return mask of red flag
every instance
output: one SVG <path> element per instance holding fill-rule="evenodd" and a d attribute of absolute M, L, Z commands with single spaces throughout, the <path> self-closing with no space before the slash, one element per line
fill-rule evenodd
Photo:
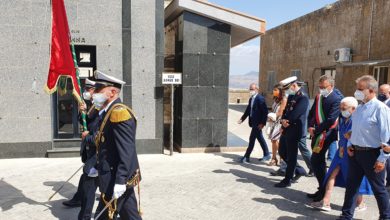
<path fill-rule="evenodd" d="M 73 88 L 73 93 L 79 101 L 80 99 L 80 88 L 78 83 L 74 61 L 72 55 L 70 48 L 70 43 L 71 41 L 65 8 L 63 0 L 52 0 L 52 29 L 51 50 L 50 69 L 49 67 L 48 79 L 46 84 L 45 89 L 49 94 L 54 93 L 57 89 L 57 84 L 60 76 L 66 76 L 72 78 Z"/>

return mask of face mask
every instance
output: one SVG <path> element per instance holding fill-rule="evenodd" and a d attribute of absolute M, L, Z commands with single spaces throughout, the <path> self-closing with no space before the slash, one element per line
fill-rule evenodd
<path fill-rule="evenodd" d="M 344 118 L 348 118 L 352 115 L 351 114 L 348 110 L 346 111 L 342 111 L 341 113 Z"/>
<path fill-rule="evenodd" d="M 273 91 L 273 96 L 275 97 L 279 97 L 279 91 L 277 90 L 275 91 Z"/>
<path fill-rule="evenodd" d="M 90 92 L 85 92 L 87 91 L 83 92 L 83 96 L 84 100 L 91 100 L 91 96 Z"/>
<path fill-rule="evenodd" d="M 297 93 L 290 88 L 287 90 L 286 89 L 286 94 L 290 95 L 294 95 Z"/>
<path fill-rule="evenodd" d="M 365 97 L 365 94 L 362 92 L 364 91 L 356 90 L 354 94 L 354 97 L 359 101 L 364 101 Z"/>
<path fill-rule="evenodd" d="M 319 90 L 321 95 L 325 97 L 327 97 L 329 95 L 329 91 L 326 89 L 321 89 Z"/>
<path fill-rule="evenodd" d="M 100 110 L 104 104 L 107 100 L 108 99 L 106 95 L 103 93 L 96 93 L 98 94 L 93 94 L 92 99 L 93 99 L 92 103 L 94 104 L 96 109 Z"/>
<path fill-rule="evenodd" d="M 249 92 L 251 96 L 254 96 L 256 93 L 256 91 L 252 90 Z"/>
<path fill-rule="evenodd" d="M 382 101 L 383 102 L 387 100 L 387 99 L 386 95 L 382 94 L 379 94 L 378 96 L 378 100 Z"/>

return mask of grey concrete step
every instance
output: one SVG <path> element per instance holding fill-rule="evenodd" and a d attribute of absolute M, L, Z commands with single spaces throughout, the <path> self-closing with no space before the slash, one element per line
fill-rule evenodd
<path fill-rule="evenodd" d="M 80 147 L 70 147 L 66 148 L 56 148 L 49 150 L 47 150 L 47 157 L 50 158 L 56 158 L 73 157 L 80 157 Z"/>
<path fill-rule="evenodd" d="M 53 142 L 53 147 L 56 148 L 80 148 L 81 139 L 79 138 L 76 138 L 72 139 L 54 139 Z"/>

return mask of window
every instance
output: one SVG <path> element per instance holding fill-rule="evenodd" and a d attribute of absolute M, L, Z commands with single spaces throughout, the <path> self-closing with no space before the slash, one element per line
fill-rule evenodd
<path fill-rule="evenodd" d="M 374 78 L 378 81 L 378 85 L 386 84 L 389 83 L 389 78 L 390 80 L 388 68 L 390 67 L 385 66 L 381 66 L 379 67 L 374 67 L 374 75 L 373 73 Z"/>
<path fill-rule="evenodd" d="M 276 75 L 275 71 L 268 71 L 267 74 L 267 90 L 268 92 L 272 92 L 273 90 L 273 88 L 276 83 Z"/>
<path fill-rule="evenodd" d="M 336 76 L 336 70 L 334 69 L 322 69 L 322 75 L 324 75 L 331 76 L 334 80 Z"/>
<path fill-rule="evenodd" d="M 291 72 L 291 76 L 295 76 L 299 79 L 297 80 L 302 80 L 301 75 L 301 70 L 292 70 Z"/>

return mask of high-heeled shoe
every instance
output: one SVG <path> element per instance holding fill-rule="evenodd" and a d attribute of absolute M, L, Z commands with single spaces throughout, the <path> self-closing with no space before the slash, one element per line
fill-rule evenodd
<path fill-rule="evenodd" d="M 269 166 L 277 166 L 278 164 L 278 159 L 276 158 L 272 158 L 268 165 Z"/>

